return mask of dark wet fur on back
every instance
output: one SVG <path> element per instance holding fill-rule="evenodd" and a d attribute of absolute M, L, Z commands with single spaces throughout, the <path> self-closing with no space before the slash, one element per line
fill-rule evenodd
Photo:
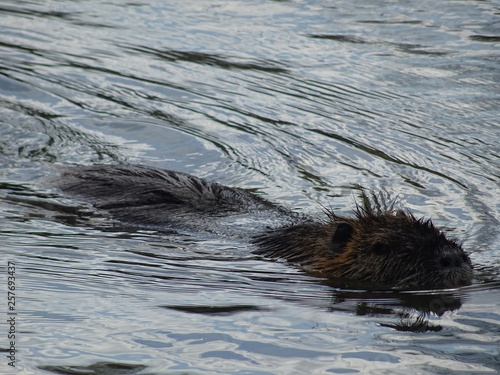
<path fill-rule="evenodd" d="M 275 205 L 253 194 L 214 183 L 180 172 L 165 170 L 144 166 L 130 166 L 94 165 L 92 166 L 63 168 L 63 172 L 56 185 L 65 192 L 91 202 L 96 208 L 106 210 L 116 219 L 141 226 L 153 225 L 151 226 L 175 225 L 187 220 L 193 219 L 194 215 L 207 217 L 222 217 L 237 213 L 261 210 L 270 210 L 279 212 L 286 216 L 297 216 L 290 211 Z"/>

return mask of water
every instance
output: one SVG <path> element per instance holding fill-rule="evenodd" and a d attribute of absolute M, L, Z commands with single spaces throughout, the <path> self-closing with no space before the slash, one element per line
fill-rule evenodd
<path fill-rule="evenodd" d="M 2 311 L 7 311 L 8 262 L 15 263 L 16 323 L 16 370 L 9 366 L 8 314 L 3 313 L 1 329 L 2 370 L 26 374 L 136 374 L 385 374 L 496 373 L 500 368 L 500 281 L 499 42 L 498 3 L 490 1 L 333 1 L 77 1 L 3 1 L 0 7 L 0 247 L 4 257 L 0 269 L 3 294 Z M 187 172 L 232 186 L 254 190 L 272 200 L 310 214 L 321 214 L 323 205 L 345 215 L 354 207 L 354 198 L 361 187 L 387 191 L 417 214 L 432 218 L 453 236 L 462 239 L 476 267 L 474 285 L 459 290 L 410 292 L 368 292 L 335 288 L 282 263 L 264 261 L 252 255 L 250 246 L 229 240 L 147 232 L 113 231 L 105 219 L 93 216 L 90 206 L 61 197 L 40 183 L 42 176 L 52 173 L 52 164 L 89 164 L 97 162 L 132 162 Z"/>

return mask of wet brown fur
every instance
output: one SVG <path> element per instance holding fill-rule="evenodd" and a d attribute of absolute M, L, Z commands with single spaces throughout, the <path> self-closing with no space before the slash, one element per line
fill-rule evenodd
<path fill-rule="evenodd" d="M 299 263 L 307 272 L 338 280 L 354 280 L 371 284 L 371 286 L 390 286 L 400 288 L 419 288 L 452 287 L 469 284 L 472 277 L 472 269 L 470 260 L 457 241 L 447 239 L 443 232 L 436 228 L 430 220 L 417 219 L 409 212 L 394 209 L 394 203 L 388 204 L 382 196 L 373 195 L 371 200 L 366 194 L 362 194 L 362 204 L 358 205 L 352 217 L 342 217 L 328 212 L 328 220 L 324 223 L 306 223 L 265 234 L 254 241 L 259 247 L 258 253 L 267 256 L 287 259 L 290 263 Z"/>

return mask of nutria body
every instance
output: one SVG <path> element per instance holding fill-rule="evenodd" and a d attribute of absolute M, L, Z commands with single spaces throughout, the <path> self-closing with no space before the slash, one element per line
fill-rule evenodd
<path fill-rule="evenodd" d="M 189 227 L 196 229 L 212 228 L 211 224 L 222 218 L 233 218 L 244 213 L 258 218 L 264 212 L 274 225 L 256 226 L 256 232 L 245 231 L 256 246 L 255 253 L 271 258 L 281 258 L 300 266 L 309 273 L 331 279 L 362 282 L 377 286 L 404 288 L 430 288 L 453 287 L 470 284 L 472 277 L 472 269 L 470 259 L 457 242 L 449 239 L 428 220 L 418 219 L 408 212 L 395 209 L 376 197 L 370 200 L 365 196 L 352 217 L 341 217 L 330 212 L 322 223 L 308 217 L 300 215 L 251 193 L 214 183 L 183 173 L 142 166 L 120 166 L 97 165 L 93 166 L 65 168 L 57 184 L 64 192 L 91 202 L 96 208 L 104 210 L 117 220 L 145 228 L 150 226 L 171 229 L 178 227 Z"/>

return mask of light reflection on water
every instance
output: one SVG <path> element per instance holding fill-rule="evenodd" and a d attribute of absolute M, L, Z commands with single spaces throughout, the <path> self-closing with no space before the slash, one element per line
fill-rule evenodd
<path fill-rule="evenodd" d="M 500 368 L 499 337 L 499 256 L 498 63 L 495 7 L 489 2 L 420 2 L 414 5 L 379 2 L 314 2 L 112 2 L 3 2 L 0 9 L 3 30 L 0 39 L 0 184 L 1 246 L 5 260 L 14 260 L 18 268 L 20 373 L 93 371 L 97 373 L 242 373 L 255 374 L 447 372 L 489 373 Z M 51 163 L 88 164 L 98 162 L 136 162 L 191 173 L 232 186 L 255 190 L 273 200 L 309 213 L 321 213 L 323 205 L 344 214 L 350 211 L 359 187 L 387 190 L 419 215 L 430 217 L 464 241 L 476 266 L 477 281 L 463 290 L 418 293 L 372 292 L 334 288 L 281 263 L 263 261 L 252 255 L 248 243 L 206 237 L 118 231 L 86 205 L 62 199 L 38 184 L 41 176 L 51 173 Z M 4 286 L 6 262 L 0 266 Z"/>

